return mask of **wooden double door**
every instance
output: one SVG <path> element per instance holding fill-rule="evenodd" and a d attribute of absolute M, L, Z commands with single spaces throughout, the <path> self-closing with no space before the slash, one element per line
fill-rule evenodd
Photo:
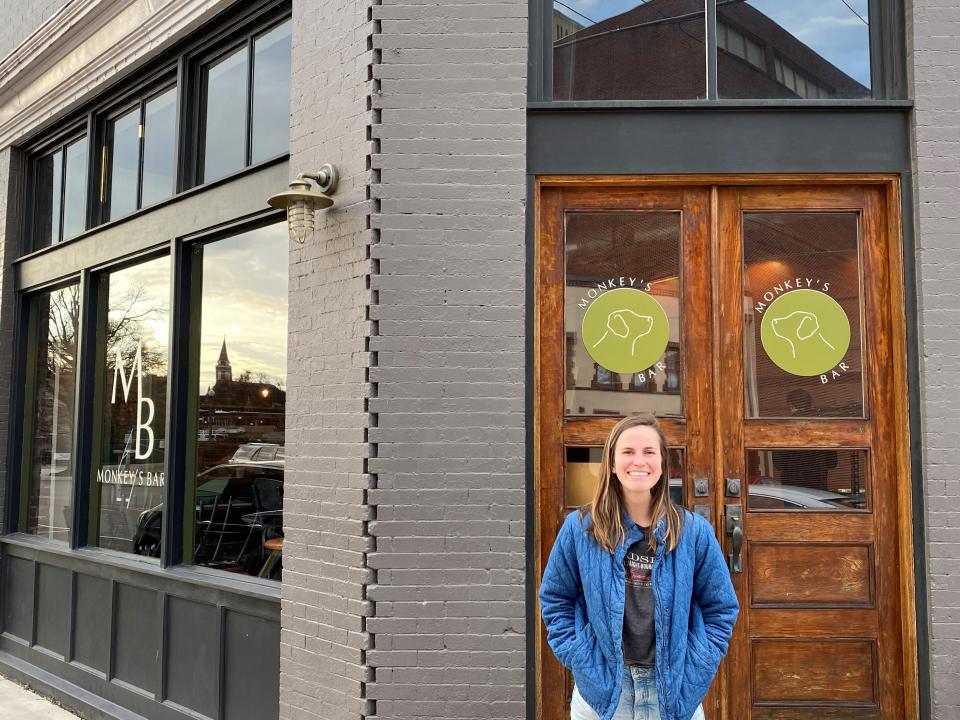
<path fill-rule="evenodd" d="M 536 343 L 536 497 L 538 581 L 564 514 L 589 500 L 597 481 L 602 442 L 620 416 L 639 413 L 657 414 L 668 438 L 670 491 L 676 501 L 709 518 L 722 545 L 742 608 L 728 654 L 704 706 L 709 720 L 898 720 L 917 716 L 906 373 L 898 193 L 895 177 L 799 178 L 541 178 L 537 187 Z M 538 707 L 544 720 L 567 718 L 572 679 L 550 653 L 542 623 L 538 640 Z"/>

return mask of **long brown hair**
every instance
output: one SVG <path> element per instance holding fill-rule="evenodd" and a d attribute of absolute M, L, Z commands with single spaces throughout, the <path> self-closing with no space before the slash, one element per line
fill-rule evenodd
<path fill-rule="evenodd" d="M 625 418 L 614 426 L 604 444 L 598 485 L 591 503 L 581 508 L 581 514 L 591 513 L 592 521 L 590 532 L 595 541 L 607 552 L 613 553 L 616 547 L 625 540 L 626 532 L 622 518 L 623 500 L 622 487 L 614 471 L 614 454 L 617 442 L 622 434 L 629 429 L 642 426 L 654 428 L 658 436 L 662 461 L 662 475 L 652 490 L 650 545 L 655 552 L 657 543 L 652 533 L 662 518 L 666 518 L 666 532 L 664 538 L 667 552 L 673 551 L 678 542 L 683 523 L 681 513 L 671 499 L 669 489 L 670 467 L 665 437 L 657 420 L 652 415 L 638 415 Z"/>

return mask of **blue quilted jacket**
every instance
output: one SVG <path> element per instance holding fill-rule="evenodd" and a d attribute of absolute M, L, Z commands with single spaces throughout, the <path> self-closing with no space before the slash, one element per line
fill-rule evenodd
<path fill-rule="evenodd" d="M 656 672 L 661 720 L 689 720 L 705 696 L 727 647 L 739 608 L 723 555 L 709 523 L 699 516 L 684 511 L 684 525 L 677 548 L 666 554 L 663 539 L 666 523 L 664 518 L 653 531 L 658 542 L 654 560 L 652 582 L 655 602 Z M 629 545 L 643 537 L 639 528 L 624 514 L 624 522 L 629 534 L 613 555 L 603 550 L 586 531 L 592 522 L 588 513 L 582 519 L 576 510 L 567 517 L 555 542 L 543 575 L 539 597 L 550 646 L 560 662 L 571 670 L 582 698 L 605 720 L 612 718 L 620 697 L 623 660 L 622 641 L 625 587 L 624 556 Z"/>

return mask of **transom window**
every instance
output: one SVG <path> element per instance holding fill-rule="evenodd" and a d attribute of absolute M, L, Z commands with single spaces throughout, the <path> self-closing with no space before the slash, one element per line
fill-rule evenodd
<path fill-rule="evenodd" d="M 539 26 L 544 69 L 542 86 L 533 90 L 536 99 L 561 101 L 735 99 L 823 100 L 901 97 L 904 53 L 900 0 L 829 2 L 822 0 L 804 3 L 769 0 L 551 0 L 544 20 L 550 27 Z"/>

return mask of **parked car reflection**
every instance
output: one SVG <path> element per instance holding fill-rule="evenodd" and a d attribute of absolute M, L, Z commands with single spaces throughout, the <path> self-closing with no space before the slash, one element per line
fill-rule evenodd
<path fill-rule="evenodd" d="M 771 478 L 761 478 L 760 480 L 747 486 L 748 510 L 799 510 L 828 511 L 862 509 L 867 507 L 865 493 L 845 494 L 796 485 L 783 484 L 778 480 Z M 683 505 L 683 496 L 682 479 L 672 478 L 670 482 L 670 492 L 672 500 L 679 505 Z"/>
<path fill-rule="evenodd" d="M 231 463 L 216 466 L 198 475 L 196 492 L 194 564 L 259 576 L 272 552 L 264 546 L 267 541 L 282 537 L 282 522 L 284 466 L 282 461 L 248 463 Z M 161 504 L 141 513 L 133 543 L 135 553 L 159 557 L 163 508 Z M 280 580 L 282 566 L 275 551 L 265 576 Z"/>

